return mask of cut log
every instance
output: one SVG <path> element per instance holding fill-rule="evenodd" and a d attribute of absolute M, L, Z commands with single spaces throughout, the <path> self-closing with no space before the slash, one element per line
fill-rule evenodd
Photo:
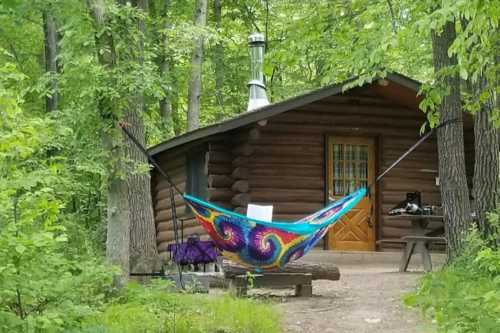
<path fill-rule="evenodd" d="M 231 175 L 233 179 L 248 179 L 249 173 L 249 169 L 245 167 L 238 167 L 234 169 Z"/>
<path fill-rule="evenodd" d="M 234 192 L 236 192 L 245 193 L 249 191 L 249 184 L 247 180 L 239 180 L 235 182 L 234 182 L 231 188 Z"/>
<path fill-rule="evenodd" d="M 296 261 L 287 264 L 282 270 L 274 270 L 270 272 L 276 273 L 280 272 L 287 273 L 308 273 L 312 274 L 312 280 L 318 280 L 322 279 L 335 281 L 340 279 L 340 272 L 337 266 L 325 263 L 319 264 L 309 263 L 302 261 Z M 239 275 L 246 274 L 250 270 L 242 266 L 236 264 L 228 260 L 224 259 L 223 262 L 223 271 L 226 278 L 233 278 Z"/>
<path fill-rule="evenodd" d="M 208 199 L 211 201 L 228 201 L 232 198 L 233 194 L 233 192 L 228 188 L 209 188 L 208 191 Z"/>
<path fill-rule="evenodd" d="M 212 188 L 219 187 L 228 187 L 232 185 L 233 184 L 233 180 L 230 176 L 226 175 L 220 175 L 212 174 L 208 176 L 208 183 L 209 187 L 214 187 Z"/>
<path fill-rule="evenodd" d="M 234 206 L 242 206 L 246 207 L 251 200 L 251 198 L 249 194 L 245 193 L 239 193 L 241 194 L 237 194 L 232 197 L 231 202 Z"/>

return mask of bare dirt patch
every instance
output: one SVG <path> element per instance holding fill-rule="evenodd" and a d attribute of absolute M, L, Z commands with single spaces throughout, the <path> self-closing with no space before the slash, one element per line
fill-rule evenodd
<path fill-rule="evenodd" d="M 433 332 L 432 328 L 422 322 L 419 314 L 404 307 L 402 303 L 402 295 L 407 292 L 413 290 L 421 273 L 399 273 L 392 267 L 371 267 L 363 266 L 347 267 L 343 266 L 341 270 L 341 281 L 329 281 L 321 280 L 313 281 L 313 297 L 309 298 L 293 297 L 293 290 L 254 290 L 252 293 L 272 298 L 276 302 L 276 306 L 283 314 L 283 324 L 285 332 L 338 333 L 362 333 L 366 332 L 375 333 L 389 333 L 404 332 L 412 333 Z"/>

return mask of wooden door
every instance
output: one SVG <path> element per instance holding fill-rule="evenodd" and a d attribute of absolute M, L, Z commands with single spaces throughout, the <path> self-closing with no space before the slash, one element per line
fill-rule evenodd
<path fill-rule="evenodd" d="M 362 186 L 366 187 L 369 184 L 373 184 L 375 177 L 375 143 L 373 138 L 353 137 L 340 137 L 334 136 L 328 138 L 327 187 L 330 200 L 336 200 L 352 192 Z M 326 242 L 328 249 L 341 250 L 347 250 L 370 251 L 375 250 L 375 191 L 373 188 L 371 197 L 364 197 L 357 206 L 343 216 L 328 232 Z"/>

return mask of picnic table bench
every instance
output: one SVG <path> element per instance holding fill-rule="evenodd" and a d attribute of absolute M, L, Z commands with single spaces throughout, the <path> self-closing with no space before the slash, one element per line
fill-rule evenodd
<path fill-rule="evenodd" d="M 412 235 L 408 235 L 397 239 L 384 239 L 377 241 L 378 244 L 383 243 L 400 243 L 404 244 L 404 250 L 401 258 L 399 270 L 401 272 L 406 272 L 413 253 L 420 253 L 425 271 L 432 271 L 432 264 L 429 250 L 430 244 L 446 244 L 446 238 L 434 235 L 437 234 L 431 230 L 430 234 L 433 236 L 428 236 L 426 228 L 430 221 L 442 221 L 443 216 L 435 215 L 420 215 L 402 214 L 387 217 L 390 219 L 410 219 L 412 226 Z"/>

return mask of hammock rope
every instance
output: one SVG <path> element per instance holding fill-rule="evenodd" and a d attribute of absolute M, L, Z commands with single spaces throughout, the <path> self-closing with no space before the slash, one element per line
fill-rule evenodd
<path fill-rule="evenodd" d="M 122 122 L 118 123 L 124 132 L 170 185 L 170 195 L 175 244 L 179 246 L 178 226 L 176 214 L 175 195 L 174 190 L 180 195 L 191 209 L 199 223 L 203 226 L 224 256 L 249 268 L 253 268 L 257 271 L 281 268 L 289 262 L 305 255 L 326 233 L 333 224 L 341 217 L 359 203 L 366 195 L 370 196 L 371 189 L 375 183 L 379 182 L 384 176 L 433 134 L 435 130 L 456 122 L 462 122 L 458 119 L 453 119 L 444 122 L 432 129 L 421 138 L 375 179 L 375 181 L 366 188 L 361 188 L 311 215 L 294 222 L 271 222 L 256 220 L 214 205 L 198 198 L 182 193 L 169 176 L 127 128 L 128 124 Z M 179 278 L 182 286 L 182 272 L 179 267 Z"/>

